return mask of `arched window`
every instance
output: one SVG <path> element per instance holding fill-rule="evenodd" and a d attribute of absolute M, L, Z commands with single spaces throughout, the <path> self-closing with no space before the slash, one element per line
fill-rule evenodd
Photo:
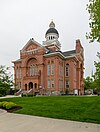
<path fill-rule="evenodd" d="M 30 68 L 30 76 L 33 76 L 38 74 L 38 69 L 36 65 L 31 65 Z"/>
<path fill-rule="evenodd" d="M 30 76 L 33 76 L 34 74 L 34 66 L 32 64 L 30 67 Z"/>

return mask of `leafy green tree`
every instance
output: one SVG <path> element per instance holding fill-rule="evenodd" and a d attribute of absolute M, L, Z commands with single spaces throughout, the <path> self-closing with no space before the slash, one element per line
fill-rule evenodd
<path fill-rule="evenodd" d="M 87 76 L 85 80 L 84 78 L 84 85 L 85 91 L 87 89 L 91 89 L 92 87 L 91 88 L 93 81 L 93 79 L 92 78 L 88 76 L 88 78 Z"/>
<path fill-rule="evenodd" d="M 94 74 L 94 81 L 96 84 L 96 88 L 99 88 L 100 90 L 100 53 L 97 53 L 97 55 L 99 59 L 99 61 L 97 63 L 95 60 L 94 66 L 95 64 L 96 72 Z"/>
<path fill-rule="evenodd" d="M 100 42 L 100 0 L 89 0 L 89 4 L 87 5 L 87 9 L 90 15 L 90 20 L 89 27 L 90 25 L 90 30 L 89 34 L 86 34 L 87 38 L 91 41 L 89 42 L 94 42 L 95 39 L 97 42 Z"/>
<path fill-rule="evenodd" d="M 0 95 L 6 95 L 6 93 L 9 89 L 10 91 L 11 86 L 13 86 L 12 76 L 10 72 L 9 71 L 9 67 L 4 66 L 0 65 Z"/>

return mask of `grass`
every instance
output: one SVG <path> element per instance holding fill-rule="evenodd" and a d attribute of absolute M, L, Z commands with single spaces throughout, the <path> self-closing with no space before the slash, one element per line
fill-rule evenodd
<path fill-rule="evenodd" d="M 73 96 L 69 97 L 65 96 L 56 96 L 54 97 L 30 97 L 16 98 L 0 99 L 0 101 L 10 101 L 15 103 L 22 107 L 23 108 L 17 111 L 16 112 L 16 113 L 23 114 L 38 116 L 54 118 L 60 119 L 71 120 L 85 122 L 97 123 L 100 124 L 100 98 L 99 96 L 91 97 L 77 97 Z"/>

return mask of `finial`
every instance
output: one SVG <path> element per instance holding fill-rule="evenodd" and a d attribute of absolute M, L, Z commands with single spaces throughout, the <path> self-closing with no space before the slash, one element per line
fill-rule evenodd
<path fill-rule="evenodd" d="M 49 25 L 50 28 L 55 28 L 55 22 L 54 24 L 53 19 L 51 19 L 51 23 Z"/>

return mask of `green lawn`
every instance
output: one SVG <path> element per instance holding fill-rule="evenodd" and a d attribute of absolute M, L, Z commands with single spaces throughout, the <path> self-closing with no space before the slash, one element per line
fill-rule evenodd
<path fill-rule="evenodd" d="M 71 120 L 79 121 L 84 122 L 88 122 L 99 123 L 100 125 L 100 98 L 99 96 L 91 97 L 81 97 L 69 96 L 71 97 L 63 96 L 59 96 L 61 97 L 55 96 L 57 97 L 30 97 L 14 98 L 4 99 L 0 99 L 0 101 L 5 101 L 3 100 L 10 101 L 11 101 L 19 105 L 19 106 L 23 106 L 21 107 L 23 108 L 15 112 L 21 114 L 23 114 L 39 116 L 54 118 L 60 119 Z"/>

